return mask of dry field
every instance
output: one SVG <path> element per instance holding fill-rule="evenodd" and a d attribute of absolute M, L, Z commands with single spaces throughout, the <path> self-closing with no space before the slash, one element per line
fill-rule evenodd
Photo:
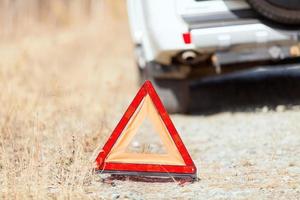
<path fill-rule="evenodd" d="M 0 104 L 0 199 L 7 199 L 219 199 L 300 199 L 300 114 L 299 109 L 288 110 L 278 109 L 278 111 L 221 113 L 208 116 L 190 116 L 174 115 L 172 118 L 197 165 L 200 181 L 182 187 L 175 183 L 145 183 L 117 181 L 112 184 L 102 183 L 102 177 L 93 173 L 93 158 L 111 132 L 137 90 L 137 80 L 124 5 L 124 2 L 113 3 L 107 0 L 98 5 L 99 12 L 88 10 L 88 15 L 84 17 L 78 14 L 78 4 L 71 4 L 71 15 L 66 15 L 65 7 L 59 4 L 52 5 L 54 10 L 42 17 L 40 22 L 33 21 L 30 15 L 23 21 L 23 17 L 7 14 L 13 20 L 9 27 L 1 32 L 0 47 Z"/>
<path fill-rule="evenodd" d="M 125 15 L 125 9 L 120 10 L 118 6 L 105 1 L 99 8 L 99 14 L 95 14 L 92 19 L 84 21 L 77 21 L 69 25 L 57 25 L 50 22 L 40 24 L 32 20 L 33 30 L 26 30 L 20 33 L 4 29 L 0 44 L 0 100 L 1 104 L 0 115 L 0 145 L 1 149 L 0 158 L 0 199 L 21 199 L 32 198 L 36 199 L 55 198 L 61 199 L 68 198 L 87 198 L 91 192 L 101 192 L 101 184 L 98 176 L 92 175 L 92 170 L 94 151 L 103 144 L 103 140 L 109 133 L 128 101 L 128 97 L 135 93 L 135 80 L 131 44 L 128 36 L 129 32 Z M 15 29 L 22 29 L 18 25 Z M 5 33 L 11 32 L 12 36 Z M 29 15 L 27 21 L 31 20 Z"/>

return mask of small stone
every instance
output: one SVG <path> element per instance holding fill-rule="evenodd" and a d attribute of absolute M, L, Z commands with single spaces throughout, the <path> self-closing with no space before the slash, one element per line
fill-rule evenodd
<path fill-rule="evenodd" d="M 253 166 L 253 163 L 248 160 L 244 160 L 241 162 L 242 166 L 247 167 Z"/>
<path fill-rule="evenodd" d="M 289 163 L 289 167 L 293 167 L 296 166 L 295 163 L 291 162 Z"/>
<path fill-rule="evenodd" d="M 119 199 L 120 198 L 120 194 L 112 194 L 112 196 L 111 196 L 113 200 Z"/>
<path fill-rule="evenodd" d="M 263 114 L 264 113 L 267 113 L 269 110 L 267 106 L 264 106 L 262 109 Z"/>
<path fill-rule="evenodd" d="M 282 112 L 285 111 L 286 107 L 283 105 L 278 105 L 276 108 L 277 113 L 278 112 Z"/>
<path fill-rule="evenodd" d="M 135 148 L 139 148 L 140 147 L 140 143 L 137 141 L 133 141 L 132 146 Z"/>

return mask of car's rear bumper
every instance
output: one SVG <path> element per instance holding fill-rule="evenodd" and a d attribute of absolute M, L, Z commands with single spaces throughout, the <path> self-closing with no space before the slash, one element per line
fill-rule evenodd
<path fill-rule="evenodd" d="M 165 48 L 162 45 L 157 54 L 155 61 L 164 64 L 170 64 L 170 58 L 174 56 L 179 52 L 187 50 L 195 50 L 202 54 L 213 54 L 219 51 L 226 51 L 227 53 L 240 54 L 246 53 L 250 56 L 253 51 L 253 56 L 251 56 L 251 61 L 255 60 L 255 57 L 258 51 L 263 52 L 268 52 L 273 47 L 277 47 L 282 48 L 286 55 L 280 58 L 285 58 L 289 57 L 289 49 L 294 45 L 299 44 L 299 39 L 300 31 L 294 30 L 283 30 L 274 28 L 259 22 L 256 19 L 251 21 L 248 21 L 243 24 L 227 24 L 224 26 L 192 29 L 190 30 L 191 38 L 191 44 L 186 45 L 184 48 L 174 49 Z M 273 56 L 265 53 L 264 55 L 259 55 L 259 60 L 268 60 Z"/>
<path fill-rule="evenodd" d="M 238 45 L 239 46 L 251 44 L 259 45 L 272 44 L 276 44 L 276 45 L 288 43 L 295 42 L 297 39 L 296 35 L 289 31 L 289 33 L 274 29 L 261 23 L 252 23 L 248 24 L 232 25 L 226 26 L 209 28 L 195 29 L 191 30 L 192 43 L 193 43 L 196 49 L 199 48 L 208 50 L 211 49 L 220 49 Z"/>

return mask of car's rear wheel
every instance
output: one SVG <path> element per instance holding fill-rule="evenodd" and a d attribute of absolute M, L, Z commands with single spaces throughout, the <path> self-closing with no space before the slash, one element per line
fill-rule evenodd
<path fill-rule="evenodd" d="M 189 89 L 188 82 L 185 80 L 169 79 L 165 79 L 154 77 L 150 72 L 150 68 L 155 67 L 156 63 L 155 63 L 150 62 L 145 64 L 147 65 L 143 68 L 139 68 L 140 78 L 140 82 L 142 83 L 146 80 L 150 80 L 154 86 L 163 103 L 165 107 L 169 113 L 186 113 L 188 109 L 189 101 Z"/>
<path fill-rule="evenodd" d="M 300 1 L 298 0 L 247 0 L 254 10 L 255 10 L 263 16 L 273 21 L 285 24 L 294 25 L 299 25 L 300 23 Z"/>

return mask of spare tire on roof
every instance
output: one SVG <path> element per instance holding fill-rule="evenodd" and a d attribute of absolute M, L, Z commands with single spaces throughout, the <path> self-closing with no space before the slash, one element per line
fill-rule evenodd
<path fill-rule="evenodd" d="M 294 25 L 300 25 L 300 0 L 247 0 L 253 9 L 263 16 L 273 21 L 285 24 Z"/>

